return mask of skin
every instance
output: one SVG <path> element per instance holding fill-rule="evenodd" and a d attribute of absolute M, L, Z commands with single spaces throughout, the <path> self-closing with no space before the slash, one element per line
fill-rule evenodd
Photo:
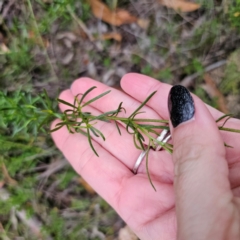
<path fill-rule="evenodd" d="M 80 134 L 69 134 L 65 127 L 51 134 L 56 145 L 77 172 L 111 205 L 138 236 L 142 240 L 153 240 L 158 239 L 169 240 L 208 239 L 215 240 L 229 239 L 233 240 L 240 239 L 240 200 L 240 147 L 239 134 L 219 131 L 214 120 L 224 115 L 217 110 L 205 105 L 200 99 L 193 95 L 196 111 L 193 119 L 179 125 L 175 128 L 171 127 L 175 154 L 171 155 L 165 151 L 151 151 L 149 155 L 149 169 L 152 179 L 157 191 L 153 190 L 147 178 L 145 160 L 140 166 L 136 176 L 131 171 L 141 151 L 134 147 L 132 136 L 127 133 L 124 126 L 120 126 L 122 134 L 121 138 L 113 123 L 98 122 L 95 127 L 102 131 L 106 138 L 105 142 L 99 138 L 93 137 L 95 147 L 100 157 L 95 156 L 88 144 L 86 137 Z M 82 78 L 74 81 L 70 89 L 61 92 L 60 98 L 69 102 L 73 102 L 74 96 L 85 91 L 94 85 L 98 88 L 89 94 L 85 101 L 110 89 L 111 93 L 88 106 L 84 110 L 97 114 L 116 109 L 121 101 L 128 112 L 118 115 L 128 117 L 140 104 L 149 95 L 156 90 L 158 91 L 143 109 L 144 113 L 137 117 L 141 118 L 169 119 L 167 104 L 168 94 L 172 87 L 146 76 L 131 73 L 124 76 L 121 81 L 121 86 L 124 92 L 109 87 L 90 78 Z M 240 121 L 236 119 L 230 119 L 224 127 L 240 129 Z M 224 142 L 234 147 L 235 148 L 224 148 Z M 60 104 L 60 109 L 65 111 L 67 107 Z M 52 129 L 59 121 L 55 120 L 52 125 Z"/>

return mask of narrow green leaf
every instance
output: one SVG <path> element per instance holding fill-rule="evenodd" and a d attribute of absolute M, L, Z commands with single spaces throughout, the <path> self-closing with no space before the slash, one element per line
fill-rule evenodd
<path fill-rule="evenodd" d="M 232 118 L 230 115 L 229 117 L 227 117 L 221 127 L 224 127 L 225 123 L 226 124 L 228 120 Z"/>
<path fill-rule="evenodd" d="M 43 126 L 43 125 L 48 123 L 50 121 L 51 117 L 52 116 L 47 116 L 39 123 L 41 124 L 39 124 L 37 129 L 40 130 Z"/>
<path fill-rule="evenodd" d="M 136 119 L 135 117 L 134 121 L 139 122 L 154 122 L 165 123 L 169 123 L 169 121 L 167 120 L 163 120 L 149 119 Z"/>
<path fill-rule="evenodd" d="M 105 137 L 102 132 L 97 129 L 96 128 L 92 126 L 91 128 L 93 128 L 95 132 L 96 132 L 101 136 L 104 141 L 106 140 Z"/>
<path fill-rule="evenodd" d="M 80 133 L 87 137 L 88 137 L 88 134 L 81 129 L 83 128 L 77 128 L 74 130 L 78 133 Z"/>
<path fill-rule="evenodd" d="M 73 132 L 71 128 L 67 123 L 66 126 L 67 128 L 70 134 L 71 132 L 73 135 L 74 132 L 74 130 Z"/>
<path fill-rule="evenodd" d="M 235 148 L 229 145 L 224 142 L 224 146 L 230 148 Z"/>
<path fill-rule="evenodd" d="M 44 91 L 44 95 L 47 103 L 48 109 L 51 109 L 52 107 L 51 101 L 47 93 L 46 89 L 42 90 Z"/>
<path fill-rule="evenodd" d="M 4 111 L 13 110 L 17 110 L 17 108 L 15 107 L 13 108 L 1 108 L 0 111 Z"/>
<path fill-rule="evenodd" d="M 134 133 L 133 138 L 134 144 L 137 149 L 142 150 L 144 150 L 139 146 L 138 145 L 136 139 L 136 135 Z"/>
<path fill-rule="evenodd" d="M 118 132 L 121 137 L 121 132 L 119 127 L 117 121 L 114 121 L 118 131 Z"/>
<path fill-rule="evenodd" d="M 98 120 L 104 120 L 104 117 L 107 117 L 111 114 L 113 114 L 117 111 L 116 110 L 112 111 L 106 112 L 97 116 L 95 116 L 89 121 Z M 110 122 L 110 121 L 106 119 L 106 121 Z"/>
<path fill-rule="evenodd" d="M 50 132 L 54 132 L 62 128 L 64 125 L 62 125 L 60 126 L 55 128 L 51 130 L 50 131 Z"/>
<path fill-rule="evenodd" d="M 152 125 L 148 124 L 150 125 L 144 124 L 138 124 L 138 126 L 143 127 L 146 129 L 167 129 L 168 131 L 169 127 L 167 126 L 160 126 Z"/>
<path fill-rule="evenodd" d="M 92 142 L 90 134 L 89 128 L 87 128 L 87 133 L 88 141 L 89 143 L 91 148 L 95 154 L 95 155 L 99 157 L 99 156 L 96 151 L 92 143 Z"/>
<path fill-rule="evenodd" d="M 215 121 L 218 122 L 227 117 L 233 117 L 233 114 L 226 114 L 222 116 Z"/>
<path fill-rule="evenodd" d="M 142 141 L 146 141 L 145 140 L 142 134 L 141 134 L 138 130 L 137 135 Z"/>
<path fill-rule="evenodd" d="M 83 107 L 88 105 L 97 100 L 111 92 L 111 90 L 107 91 L 95 97 L 84 104 L 81 106 Z"/>
<path fill-rule="evenodd" d="M 79 105 L 81 105 L 84 99 L 90 92 L 96 88 L 98 87 L 94 86 L 92 87 L 85 92 L 82 96 L 82 97 L 79 102 Z"/>
<path fill-rule="evenodd" d="M 80 102 L 78 102 L 78 97 L 83 94 L 80 93 L 78 94 L 74 97 L 74 105 L 75 107 L 77 102 L 78 104 L 78 106 L 80 106 Z"/>
<path fill-rule="evenodd" d="M 68 106 L 72 107 L 73 108 L 78 108 L 72 104 L 69 103 L 63 100 L 58 98 L 57 101 Z"/>
<path fill-rule="evenodd" d="M 148 132 L 153 133 L 156 135 L 160 135 L 158 134 L 160 133 L 152 129 L 147 129 Z"/>
<path fill-rule="evenodd" d="M 236 129 L 229 128 L 219 127 L 219 130 L 232 132 L 239 133 L 240 133 L 240 130 Z"/>
<path fill-rule="evenodd" d="M 142 150 L 146 149 L 145 148 L 141 138 L 138 134 L 137 136 L 136 136 L 138 141 L 140 144 Z"/>
<path fill-rule="evenodd" d="M 99 136 L 96 132 L 93 127 L 90 127 L 90 131 L 97 137 L 99 137 Z"/>
<path fill-rule="evenodd" d="M 155 91 L 146 98 L 148 99 L 145 99 L 143 103 L 129 116 L 129 118 L 133 118 L 131 117 L 140 110 L 152 97 L 157 91 Z"/>
<path fill-rule="evenodd" d="M 135 128 L 132 123 L 133 122 L 129 121 L 128 122 L 126 126 L 126 129 L 129 134 L 135 134 Z M 130 128 L 133 132 L 130 132 L 129 129 Z"/>
<path fill-rule="evenodd" d="M 149 181 L 151 185 L 155 191 L 156 193 L 156 189 L 151 179 L 150 173 L 149 170 L 149 154 L 151 143 L 151 141 L 149 141 L 148 147 L 146 151 L 147 151 L 146 156 L 146 166 L 147 174 Z"/>

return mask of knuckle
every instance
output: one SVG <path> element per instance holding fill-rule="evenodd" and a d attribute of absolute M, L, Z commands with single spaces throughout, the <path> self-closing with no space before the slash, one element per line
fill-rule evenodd
<path fill-rule="evenodd" d="M 184 175 L 188 172 L 193 170 L 193 168 L 195 168 L 198 163 L 197 161 L 203 157 L 204 157 L 206 148 L 207 147 L 204 143 L 198 142 L 190 136 L 186 138 L 182 139 L 181 143 L 176 143 L 174 146 L 173 158 L 175 167 L 175 174 L 180 175 Z M 190 143 L 194 143 L 193 145 Z"/>

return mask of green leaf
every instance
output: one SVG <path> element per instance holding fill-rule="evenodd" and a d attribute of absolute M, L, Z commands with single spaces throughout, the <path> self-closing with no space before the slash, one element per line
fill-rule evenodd
<path fill-rule="evenodd" d="M 227 122 L 228 120 L 232 118 L 230 115 L 229 118 L 228 116 L 224 122 L 221 127 L 225 127 L 224 126 Z"/>
<path fill-rule="evenodd" d="M 147 103 L 157 91 L 154 91 L 153 93 L 148 96 L 146 100 L 144 100 L 144 102 L 132 113 L 129 117 L 129 119 L 133 117 L 131 116 L 133 116 Z"/>
<path fill-rule="evenodd" d="M 155 134 L 155 135 L 159 135 L 159 132 L 156 131 L 152 129 L 147 129 L 147 131 Z"/>
<path fill-rule="evenodd" d="M 233 147 L 229 145 L 224 142 L 224 146 L 229 148 L 233 148 Z"/>
<path fill-rule="evenodd" d="M 150 125 L 144 124 L 139 124 L 137 125 L 146 129 L 167 129 L 168 131 L 169 127 L 167 126 L 160 126 L 152 125 L 148 124 Z"/>
<path fill-rule="evenodd" d="M 140 133 L 138 131 L 136 138 L 137 136 L 137 139 L 140 144 L 142 150 L 146 149 L 145 148 L 144 145 L 142 141 L 143 141 L 142 138 L 144 139 Z"/>
<path fill-rule="evenodd" d="M 105 139 L 105 136 L 103 135 L 103 133 L 94 127 L 92 126 L 91 128 L 93 131 L 95 131 L 95 133 L 96 135 L 94 135 L 99 137 L 99 135 L 102 137 L 103 140 L 105 141 L 106 139 Z M 98 132 L 96 133 L 96 132 Z M 99 133 L 97 134 L 97 133 Z M 100 134 L 98 135 L 98 134 Z"/>
<path fill-rule="evenodd" d="M 44 88 L 43 92 L 44 90 L 44 94 L 47 104 L 48 108 L 51 109 L 52 107 L 51 101 L 48 95 L 46 90 Z"/>
<path fill-rule="evenodd" d="M 142 150 L 143 150 L 140 145 L 139 147 L 136 140 L 136 135 L 134 133 L 133 138 L 134 144 L 137 149 Z"/>
<path fill-rule="evenodd" d="M 58 98 L 57 100 L 59 100 L 57 101 L 68 106 L 72 107 L 73 108 L 78 108 L 72 104 L 70 104 L 70 103 Z"/>
<path fill-rule="evenodd" d="M 135 117 L 134 121 L 139 122 L 152 122 L 167 123 L 168 125 L 169 121 L 167 120 L 163 120 L 149 119 L 136 119 Z"/>
<path fill-rule="evenodd" d="M 121 132 L 119 127 L 117 121 L 114 121 L 118 131 L 118 132 L 121 137 Z"/>
<path fill-rule="evenodd" d="M 99 137 L 99 136 L 96 132 L 93 127 L 90 127 L 90 131 L 97 137 Z"/>
<path fill-rule="evenodd" d="M 149 164 L 149 154 L 151 143 L 151 141 L 149 141 L 149 143 L 146 152 L 147 150 L 146 157 L 146 166 L 147 174 L 149 181 L 151 185 L 155 191 L 156 193 L 156 189 L 151 179 L 150 173 L 149 170 L 149 166 L 148 168 Z"/>
<path fill-rule="evenodd" d="M 88 141 L 89 143 L 91 148 L 97 157 L 99 157 L 99 156 L 96 151 L 92 143 L 92 141 L 90 133 L 89 128 L 87 128 L 87 133 Z"/>
<path fill-rule="evenodd" d="M 74 105 L 75 107 L 77 102 L 78 104 L 78 106 L 80 106 L 80 102 L 78 102 L 78 97 L 83 94 L 80 94 L 82 93 L 78 94 L 74 97 Z"/>
<path fill-rule="evenodd" d="M 79 105 L 81 105 L 84 99 L 90 92 L 96 88 L 98 87 L 94 86 L 92 87 L 85 92 L 82 96 L 82 97 L 79 102 Z"/>
<path fill-rule="evenodd" d="M 239 133 L 240 133 L 240 130 L 236 129 L 229 128 L 219 127 L 219 130 L 232 132 Z"/>
<path fill-rule="evenodd" d="M 132 120 L 128 120 L 126 127 L 127 132 L 132 135 L 133 134 L 135 134 L 135 128 L 132 122 L 130 121 Z M 133 132 L 131 132 L 130 133 L 129 128 L 131 128 Z"/>
<path fill-rule="evenodd" d="M 97 116 L 94 116 L 90 121 L 98 120 L 110 122 L 109 120 L 103 118 L 106 117 L 107 117 L 111 114 L 113 114 L 117 111 L 115 110 L 113 111 L 106 112 Z"/>
<path fill-rule="evenodd" d="M 88 137 L 88 134 L 81 129 L 85 129 L 82 127 L 81 128 L 77 128 L 74 130 L 78 133 L 80 133 L 85 136 Z"/>
<path fill-rule="evenodd" d="M 112 91 L 110 90 L 108 91 L 107 91 L 95 97 L 84 104 L 83 103 L 82 107 L 86 106 L 95 101 L 106 95 Z"/>
<path fill-rule="evenodd" d="M 38 130 L 40 130 L 43 126 L 44 125 L 48 123 L 49 123 L 49 122 L 52 117 L 50 116 L 46 116 L 40 123 L 38 127 Z"/>
<path fill-rule="evenodd" d="M 222 116 L 215 121 L 218 122 L 227 117 L 233 117 L 233 114 L 226 114 Z"/>
<path fill-rule="evenodd" d="M 64 125 L 62 125 L 58 127 L 53 128 L 55 129 L 50 130 L 50 132 L 54 132 L 62 128 Z"/>
<path fill-rule="evenodd" d="M 15 107 L 13 108 L 1 108 L 0 111 L 4 111 L 13 110 L 17 110 L 17 108 Z"/>

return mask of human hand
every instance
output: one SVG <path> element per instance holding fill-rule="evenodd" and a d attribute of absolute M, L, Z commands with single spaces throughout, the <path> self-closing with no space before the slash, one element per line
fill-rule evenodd
<path fill-rule="evenodd" d="M 149 151 L 149 171 L 157 191 L 153 190 L 148 180 L 144 163 L 141 164 L 136 176 L 131 171 L 141 151 L 135 148 L 132 140 L 132 136 L 127 133 L 124 127 L 120 125 L 122 136 L 119 135 L 114 124 L 102 122 L 97 122 L 96 127 L 102 131 L 106 137 L 106 141 L 93 137 L 95 147 L 100 157 L 98 158 L 92 151 L 85 136 L 78 134 L 69 134 L 68 130 L 63 128 L 51 134 L 57 146 L 63 153 L 77 172 L 111 205 L 141 239 L 187 239 L 239 239 L 238 231 L 240 222 L 239 212 L 240 180 L 240 143 L 238 134 L 226 132 L 219 132 L 213 119 L 219 118 L 222 113 L 210 107 L 206 108 L 202 102 L 194 96 L 196 112 L 194 121 L 189 121 L 172 130 L 174 148 L 173 156 L 164 150 L 159 152 Z M 158 91 L 142 110 L 146 112 L 140 118 L 169 119 L 167 103 L 168 96 L 171 86 L 139 74 L 126 74 L 120 84 L 127 94 L 111 88 L 112 92 L 99 100 L 86 107 L 85 110 L 97 114 L 115 109 L 122 102 L 128 113 L 121 112 L 120 116 L 129 116 L 149 94 L 156 90 Z M 96 81 L 86 78 L 74 81 L 70 89 L 61 93 L 60 98 L 69 102 L 73 102 L 75 96 L 79 93 L 83 93 L 92 86 L 98 86 L 85 100 L 86 101 L 110 88 Z M 230 119 L 227 123 L 228 127 L 240 129 L 240 120 Z M 224 148 L 223 141 L 230 145 L 235 148 Z M 60 104 L 61 110 L 65 110 L 66 106 Z M 236 236 L 230 235 L 236 231 Z M 53 122 L 53 127 L 58 121 Z"/>

